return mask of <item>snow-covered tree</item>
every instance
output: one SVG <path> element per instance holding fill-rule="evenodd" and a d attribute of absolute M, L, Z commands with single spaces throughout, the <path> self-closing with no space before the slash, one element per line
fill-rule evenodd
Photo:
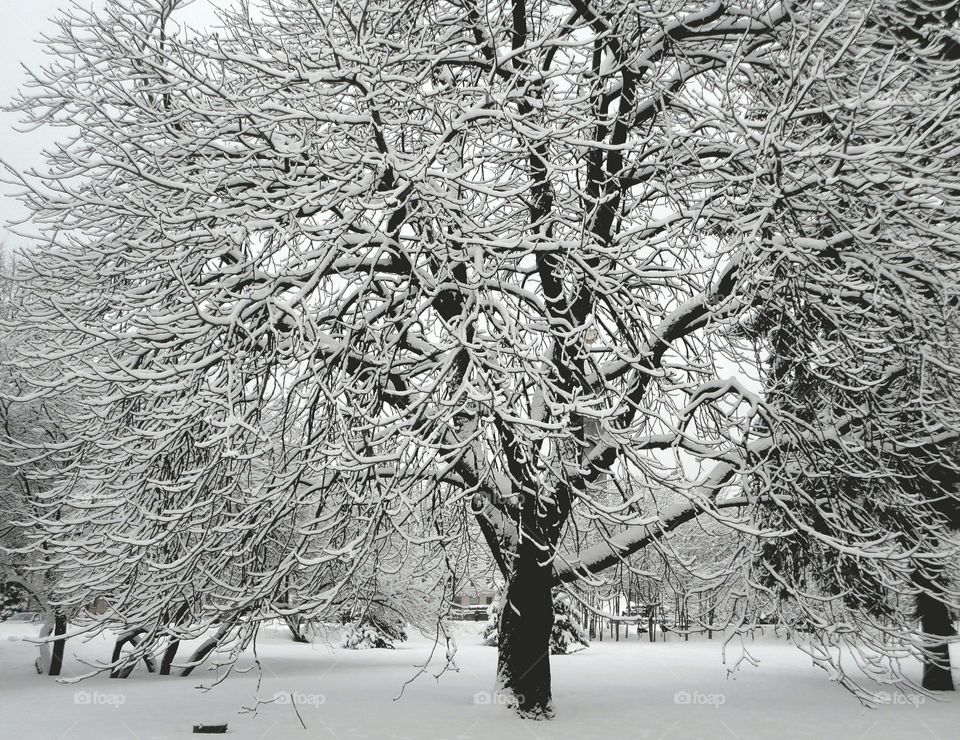
<path fill-rule="evenodd" d="M 569 596 L 561 592 L 554 596 L 554 620 L 551 631 L 550 642 L 550 654 L 564 655 L 579 651 L 589 646 L 589 640 L 572 607 L 571 600 Z"/>
<path fill-rule="evenodd" d="M 743 4 L 616 0 L 373 3 L 287 0 L 228 9 L 216 39 L 177 27 L 177 0 L 109 0 L 97 14 L 74 10 L 50 45 L 52 57 L 16 106 L 29 121 L 63 127 L 64 140 L 39 171 L 25 174 L 26 200 L 46 245 L 35 257 L 20 366 L 40 394 L 79 393 L 86 410 L 70 417 L 57 452 L 63 475 L 48 499 L 68 513 L 34 543 L 62 574 L 59 599 L 66 603 L 109 593 L 117 610 L 155 636 L 166 634 L 171 606 L 184 600 L 238 628 L 271 614 L 293 579 L 305 615 L 327 614 L 374 566 L 416 555 L 437 584 L 477 525 L 508 584 L 498 632 L 498 686 L 528 718 L 552 715 L 549 652 L 555 582 L 590 578 L 701 515 L 748 536 L 789 537 L 793 532 L 726 501 L 732 485 L 779 511 L 780 491 L 824 439 L 843 447 L 890 419 L 871 415 L 902 346 L 920 341 L 925 371 L 916 419 L 890 439 L 891 455 L 956 438 L 953 301 L 958 247 L 956 71 L 943 62 L 951 21 L 885 0 L 809 4 L 749 0 Z M 780 386 L 749 381 L 777 346 L 745 340 L 743 328 L 761 314 L 809 317 L 808 305 L 843 314 L 833 328 L 803 324 L 815 340 L 796 346 L 831 365 L 837 352 L 872 358 L 825 378 L 839 400 L 807 419 L 773 397 Z M 806 528 L 802 532 L 827 547 L 877 563 L 902 557 L 870 532 Z M 919 542 L 916 559 L 945 557 L 947 545 Z M 863 389 L 865 401 L 841 393 L 848 386 Z M 917 271 L 932 256 L 933 273 Z"/>
<path fill-rule="evenodd" d="M 18 604 L 40 610 L 46 615 L 40 636 L 50 637 L 50 642 L 41 643 L 37 670 L 50 675 L 59 675 L 65 650 L 68 612 L 51 601 L 58 575 L 47 557 L 30 547 L 30 537 L 43 540 L 45 530 L 42 522 L 59 519 L 60 506 L 45 499 L 52 475 L 56 476 L 57 466 L 51 462 L 49 454 L 38 453 L 38 448 L 45 445 L 54 448 L 63 438 L 60 422 L 70 402 L 70 393 L 64 393 L 53 399 L 32 396 L 30 389 L 13 358 L 15 354 L 13 343 L 19 339 L 7 330 L 0 330 L 0 589 L 4 597 L 4 612 Z M 0 315 L 7 326 L 21 321 L 21 299 L 24 288 L 18 279 L 16 251 L 5 243 L 0 245 Z"/>
<path fill-rule="evenodd" d="M 798 182 L 816 172 L 825 174 L 818 205 L 791 213 L 793 236 L 814 238 L 784 260 L 774 249 L 760 271 L 772 290 L 744 323 L 762 349 L 764 398 L 776 424 L 817 429 L 818 433 L 770 455 L 748 486 L 758 525 L 784 534 L 757 542 L 755 578 L 763 587 L 801 606 L 791 617 L 823 640 L 815 660 L 833 663 L 837 644 L 863 652 L 868 663 L 890 640 L 927 657 L 922 686 L 933 689 L 952 688 L 945 638 L 955 635 L 949 610 L 960 602 L 955 573 L 958 562 L 960 400 L 956 391 L 960 321 L 956 241 L 956 188 L 946 188 L 942 196 L 924 190 L 923 178 L 956 178 L 956 165 L 938 154 L 956 150 L 960 142 L 954 103 L 943 109 L 944 119 L 934 120 L 915 109 L 933 99 L 955 100 L 960 74 L 955 7 L 937 12 L 908 4 L 879 11 L 869 22 L 901 39 L 925 40 L 922 46 L 878 42 L 837 67 L 849 76 L 821 79 L 805 73 L 802 49 L 795 53 L 795 72 L 821 100 L 860 101 L 831 109 L 832 128 L 798 124 L 796 137 L 819 136 L 822 148 L 775 154 L 783 181 Z M 877 89 L 889 72 L 882 66 L 892 60 L 909 61 L 885 95 L 864 97 L 864 89 Z M 890 133 L 912 127 L 919 133 L 910 149 L 899 151 Z M 882 666 L 895 675 L 898 661 Z M 876 156 L 885 147 L 893 156 Z"/>
<path fill-rule="evenodd" d="M 499 626 L 501 606 L 501 598 L 492 602 L 489 606 L 487 610 L 488 619 L 484 627 L 482 634 L 482 639 L 484 644 L 491 647 L 496 647 L 499 642 Z"/>
<path fill-rule="evenodd" d="M 349 649 L 368 649 L 375 648 L 394 649 L 394 642 L 407 640 L 405 625 L 397 620 L 386 621 L 378 615 L 368 613 L 361 616 L 347 620 L 344 625 L 344 634 L 342 640 L 342 646 Z"/>

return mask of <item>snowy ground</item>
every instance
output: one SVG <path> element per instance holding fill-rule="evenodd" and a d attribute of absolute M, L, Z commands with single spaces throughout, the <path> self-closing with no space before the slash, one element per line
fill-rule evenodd
<path fill-rule="evenodd" d="M 395 650 L 345 651 L 318 644 L 293 644 L 282 631 L 268 631 L 257 641 L 262 673 L 237 674 L 206 692 L 195 688 L 216 674 L 198 672 L 189 678 L 153 676 L 138 670 L 127 681 L 96 677 L 73 685 L 36 675 L 32 667 L 37 648 L 0 629 L 0 738 L 88 738 L 180 738 L 190 736 L 193 723 L 229 722 L 231 738 L 393 738 L 397 739 L 472 738 L 666 738 L 864 738 L 943 739 L 960 737 L 960 697 L 941 702 L 901 696 L 875 709 L 866 709 L 833 683 L 797 649 L 764 637 L 750 645 L 761 666 L 743 668 L 728 680 L 718 641 L 650 643 L 638 640 L 597 642 L 581 653 L 553 658 L 556 719 L 551 722 L 523 722 L 489 700 L 496 658 L 494 649 L 481 646 L 475 622 L 460 626 L 457 673 L 447 672 L 439 681 L 426 674 L 398 693 L 429 655 L 431 644 L 419 636 Z M 107 639 L 69 647 L 68 675 L 83 668 L 76 656 L 99 659 L 110 653 Z M 242 710 L 281 693 L 285 700 L 261 705 L 256 715 Z"/>

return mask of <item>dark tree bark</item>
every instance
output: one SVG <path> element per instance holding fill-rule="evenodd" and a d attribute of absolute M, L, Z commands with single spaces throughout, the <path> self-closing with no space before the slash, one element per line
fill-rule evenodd
<path fill-rule="evenodd" d="M 553 571 L 549 556 L 525 537 L 519 546 L 513 569 L 507 588 L 507 598 L 501 615 L 498 639 L 499 656 L 498 665 L 498 689 L 516 701 L 517 710 L 521 715 L 531 718 L 549 718 L 553 716 L 549 646 L 553 617 L 553 604 L 552 593 Z"/>
<path fill-rule="evenodd" d="M 179 639 L 172 639 L 165 650 L 161 660 L 159 675 L 170 675 L 171 668 L 179 649 L 180 641 Z"/>
<path fill-rule="evenodd" d="M 929 638 L 947 638 L 930 645 L 924 657 L 922 680 L 922 688 L 933 691 L 954 691 L 955 687 L 952 675 L 949 652 L 949 639 L 957 635 L 948 607 L 939 596 L 944 591 L 939 579 L 942 573 L 938 570 L 935 574 L 918 570 L 915 576 L 915 582 L 921 590 L 917 597 L 916 609 L 920 622 L 921 631 Z"/>
<path fill-rule="evenodd" d="M 298 616 L 292 615 L 286 615 L 283 618 L 291 633 L 293 641 L 297 643 L 308 643 L 309 641 L 307 637 L 303 634 L 301 627 L 301 620 Z"/>
<path fill-rule="evenodd" d="M 232 625 L 228 624 L 224 624 L 219 628 L 214 636 L 207 639 L 194 651 L 183 670 L 181 676 L 189 676 L 198 665 L 217 647 Z"/>
<path fill-rule="evenodd" d="M 172 636 L 167 646 L 161 659 L 159 675 L 169 675 L 180 646 L 181 640 Z M 189 611 L 189 604 L 185 601 L 177 610 L 172 619 L 172 624 L 175 626 L 179 625 L 185 618 Z"/>
<path fill-rule="evenodd" d="M 54 676 L 58 676 L 61 674 L 65 649 L 66 638 L 59 638 L 54 641 L 49 670 L 47 675 Z M 56 636 L 65 635 L 67 630 L 67 620 L 65 614 L 58 612 L 55 614 L 53 634 Z"/>
<path fill-rule="evenodd" d="M 135 660 L 124 664 L 119 664 L 122 654 L 122 649 L 125 644 L 129 643 L 136 648 L 140 640 L 139 636 L 145 631 L 142 627 L 121 633 L 116 639 L 111 661 L 114 666 L 111 672 L 110 678 L 127 678 L 131 673 L 135 665 Z M 149 673 L 153 673 L 157 671 L 156 663 L 150 655 L 144 655 L 143 659 Z"/>

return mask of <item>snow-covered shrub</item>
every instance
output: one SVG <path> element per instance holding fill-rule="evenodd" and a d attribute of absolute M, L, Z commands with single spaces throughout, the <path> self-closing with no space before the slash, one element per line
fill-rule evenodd
<path fill-rule="evenodd" d="M 7 582 L 0 585 L 0 621 L 4 621 L 15 613 L 26 610 L 29 602 L 29 597 L 25 590 L 18 584 Z"/>
<path fill-rule="evenodd" d="M 349 649 L 369 649 L 373 648 L 394 649 L 393 640 L 368 621 L 361 621 L 357 622 L 348 622 L 342 641 L 342 647 Z"/>
<path fill-rule="evenodd" d="M 488 620 L 484 628 L 482 635 L 483 644 L 487 646 L 497 647 L 498 643 L 500 611 L 500 600 L 498 599 L 489 605 L 487 610 Z"/>
<path fill-rule="evenodd" d="M 579 622 L 572 607 L 570 598 L 566 593 L 556 593 L 554 599 L 554 622 L 550 638 L 550 653 L 558 655 L 568 654 L 579 651 L 589 646 L 589 641 L 585 631 Z"/>
<path fill-rule="evenodd" d="M 402 619 L 396 616 L 384 613 L 376 609 L 372 609 L 358 617 L 347 616 L 344 621 L 344 631 L 341 646 L 347 649 L 369 649 L 373 648 L 394 649 L 394 642 L 404 642 L 407 638 L 405 625 Z"/>

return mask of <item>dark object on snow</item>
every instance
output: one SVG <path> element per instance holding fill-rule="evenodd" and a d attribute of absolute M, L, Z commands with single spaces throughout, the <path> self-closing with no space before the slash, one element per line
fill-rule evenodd
<path fill-rule="evenodd" d="M 199 724 L 193 726 L 193 734 L 226 734 L 228 726 L 226 722 L 222 724 Z"/>

